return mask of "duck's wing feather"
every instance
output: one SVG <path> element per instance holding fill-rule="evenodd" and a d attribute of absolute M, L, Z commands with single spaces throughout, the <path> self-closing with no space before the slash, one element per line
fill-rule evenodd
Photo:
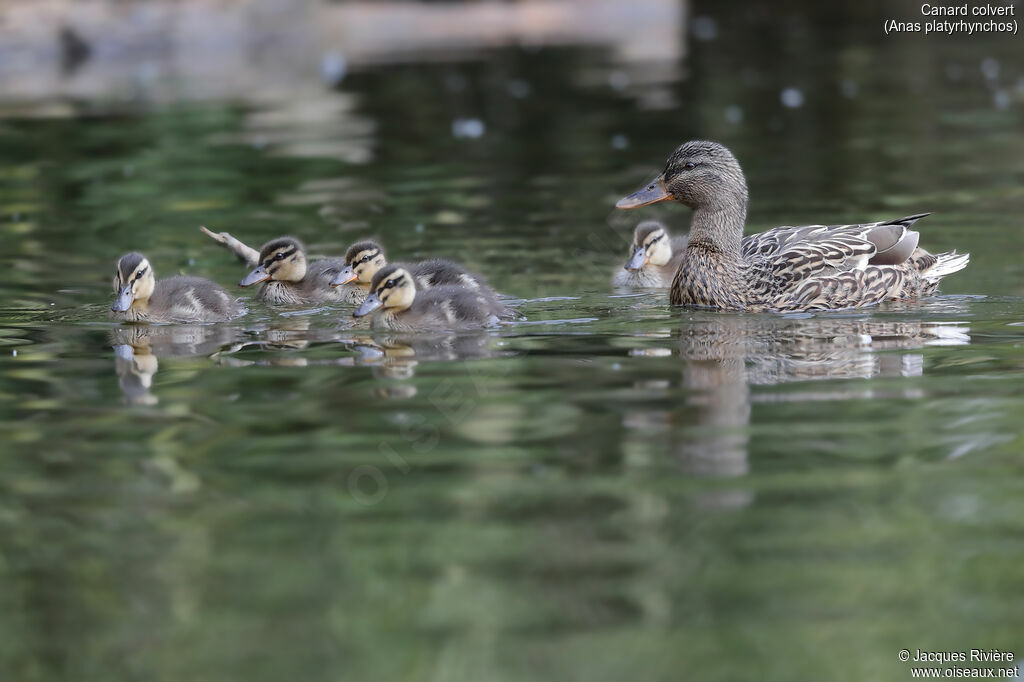
<path fill-rule="evenodd" d="M 829 276 L 853 270 L 863 271 L 868 265 L 894 265 L 905 262 L 913 252 L 918 243 L 918 233 L 908 228 L 926 213 L 893 220 L 851 225 L 824 226 L 780 227 L 745 238 L 741 247 L 743 257 L 778 286 L 787 287 L 814 277 Z"/>

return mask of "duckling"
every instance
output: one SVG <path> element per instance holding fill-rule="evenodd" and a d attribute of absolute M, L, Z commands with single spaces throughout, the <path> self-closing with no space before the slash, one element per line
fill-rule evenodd
<path fill-rule="evenodd" d="M 622 269 L 613 274 L 613 286 L 620 287 L 651 288 L 666 288 L 670 286 L 673 277 L 685 252 L 687 238 L 683 236 L 673 238 L 669 236 L 664 225 L 656 221 L 642 221 L 635 229 L 633 242 L 630 248 L 630 257 Z"/>
<path fill-rule="evenodd" d="M 483 294 L 464 287 L 443 284 L 418 293 L 414 276 L 407 268 L 397 264 L 393 264 L 380 269 L 374 276 L 367 299 L 353 312 L 353 317 L 362 317 L 382 307 L 373 320 L 374 328 L 401 331 L 446 330 L 480 328 L 496 323 L 498 318 L 492 313 L 490 302 Z"/>
<path fill-rule="evenodd" d="M 374 275 L 378 270 L 386 265 L 386 260 L 383 249 L 380 245 L 373 241 L 366 240 L 354 243 L 347 249 L 344 259 L 344 265 L 335 277 L 329 283 L 331 287 L 335 287 L 338 294 L 350 303 L 361 303 L 365 299 Z"/>
<path fill-rule="evenodd" d="M 504 318 L 510 314 L 509 308 L 502 303 L 498 294 L 480 275 L 470 272 L 457 263 L 444 259 L 435 258 L 409 264 L 403 264 L 403 268 L 409 272 L 414 280 L 418 290 L 423 291 L 438 286 L 458 286 L 473 290 L 486 298 L 494 315 Z M 346 265 L 332 281 L 330 285 L 338 287 L 358 287 L 358 303 L 363 301 L 375 276 L 387 263 L 382 247 L 374 241 L 364 241 L 353 244 L 348 250 L 345 257 Z"/>
<path fill-rule="evenodd" d="M 928 213 L 872 223 L 832 226 L 781 227 L 743 237 L 748 199 L 746 179 L 734 155 L 720 143 L 692 140 L 674 150 L 661 174 L 646 187 L 618 201 L 617 208 L 631 209 L 673 199 L 693 209 L 689 240 L 669 291 L 672 304 L 749 311 L 794 311 L 857 308 L 891 300 L 912 300 L 934 293 L 943 278 L 968 266 L 969 255 L 952 251 L 933 255 L 918 247 L 919 233 L 909 228 Z"/>
<path fill-rule="evenodd" d="M 258 293 L 259 298 L 272 304 L 291 305 L 326 302 L 347 302 L 346 293 L 329 285 L 345 265 L 344 260 L 337 258 L 317 259 L 307 263 L 304 248 L 300 241 L 292 237 L 281 237 L 265 243 L 260 250 L 257 267 L 238 283 L 243 287 L 263 283 Z"/>
<path fill-rule="evenodd" d="M 220 286 L 207 279 L 187 276 L 176 276 L 157 281 L 149 261 L 140 253 L 133 252 L 123 255 L 118 261 L 113 282 L 116 298 L 111 307 L 111 318 L 119 321 L 175 323 L 225 321 L 245 314 L 245 307 Z"/>

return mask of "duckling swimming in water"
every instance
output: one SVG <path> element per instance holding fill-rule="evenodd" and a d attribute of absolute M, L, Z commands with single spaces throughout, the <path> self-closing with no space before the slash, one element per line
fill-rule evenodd
<path fill-rule="evenodd" d="M 150 262 L 140 253 L 132 252 L 122 256 L 118 261 L 113 282 L 116 298 L 111 307 L 111 318 L 118 321 L 171 323 L 226 321 L 245 314 L 246 308 L 222 287 L 207 279 L 187 276 L 176 276 L 156 281 Z"/>
<path fill-rule="evenodd" d="M 617 208 L 631 209 L 673 199 L 693 209 L 689 241 L 670 288 L 670 302 L 679 305 L 691 305 L 729 310 L 768 311 L 826 310 L 863 307 L 889 300 L 911 300 L 934 293 L 941 279 L 966 267 L 970 256 L 953 251 L 934 255 L 917 247 L 919 234 L 909 228 L 927 213 L 873 223 L 832 226 L 781 227 L 743 237 L 748 199 L 746 180 L 737 160 L 727 148 L 715 142 L 690 141 L 674 150 L 661 174 L 646 187 L 618 201 Z"/>
<path fill-rule="evenodd" d="M 353 313 L 353 317 L 362 317 L 380 309 L 373 319 L 373 328 L 400 331 L 450 330 L 482 328 L 497 322 L 497 317 L 492 311 L 491 302 L 481 293 L 465 287 L 446 285 L 435 286 L 424 291 L 417 291 L 416 280 L 409 270 L 398 264 L 392 264 L 381 269 L 375 274 L 367 298 Z"/>
<path fill-rule="evenodd" d="M 374 275 L 378 270 L 386 265 L 386 260 L 383 249 L 379 244 L 373 241 L 368 240 L 354 243 L 347 249 L 344 259 L 344 265 L 335 277 L 329 283 L 348 302 L 360 304 L 365 299 Z"/>
<path fill-rule="evenodd" d="M 620 287 L 649 288 L 668 288 L 681 261 L 688 241 L 685 236 L 671 238 L 662 224 L 656 221 L 642 221 L 635 229 L 633 242 L 629 249 L 630 256 L 623 268 L 615 273 L 612 280 L 613 286 Z"/>
<path fill-rule="evenodd" d="M 500 302 L 498 293 L 480 276 L 467 270 L 457 263 L 444 259 L 430 259 L 401 266 L 411 274 L 418 291 L 423 291 L 439 286 L 457 286 L 469 289 L 485 297 L 488 301 L 494 315 L 501 317 L 509 315 L 509 309 Z M 345 257 L 346 265 L 332 281 L 331 286 L 358 288 L 360 296 L 355 302 L 362 302 L 370 289 L 375 276 L 387 263 L 382 247 L 374 241 L 363 241 L 353 244 L 348 250 Z"/>
<path fill-rule="evenodd" d="M 267 242 L 260 250 L 257 265 L 238 285 L 245 287 L 263 283 L 257 297 L 272 304 L 293 305 L 327 302 L 350 302 L 345 293 L 329 285 L 345 265 L 344 259 L 330 258 L 313 260 L 307 263 L 303 244 L 293 237 L 281 237 Z"/>

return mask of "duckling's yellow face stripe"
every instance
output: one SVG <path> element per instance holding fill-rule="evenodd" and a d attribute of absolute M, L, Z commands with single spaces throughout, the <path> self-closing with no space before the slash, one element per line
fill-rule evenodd
<path fill-rule="evenodd" d="M 146 258 L 124 257 L 119 261 L 113 283 L 117 296 L 111 309 L 120 312 L 126 311 L 137 301 L 145 302 L 150 298 L 155 288 L 155 281 L 150 264 Z"/>
<path fill-rule="evenodd" d="M 375 293 L 382 303 L 383 307 L 395 310 L 403 310 L 410 307 L 415 297 L 415 287 L 410 274 L 403 269 L 398 269 L 389 277 L 378 285 Z"/>
<path fill-rule="evenodd" d="M 349 263 L 352 267 L 355 275 L 355 279 L 364 284 L 368 284 L 372 281 L 373 277 L 386 263 L 385 259 L 382 252 L 379 248 L 370 248 L 357 253 Z"/>
<path fill-rule="evenodd" d="M 298 282 L 305 276 L 306 268 L 304 255 L 293 243 L 273 250 L 262 258 L 260 264 L 268 279 L 279 281 Z"/>

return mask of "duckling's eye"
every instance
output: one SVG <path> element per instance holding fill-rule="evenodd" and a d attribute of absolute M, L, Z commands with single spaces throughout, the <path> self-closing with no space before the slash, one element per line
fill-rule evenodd
<path fill-rule="evenodd" d="M 275 256 L 274 260 L 279 261 L 283 259 L 285 255 L 284 252 L 280 252 Z"/>
<path fill-rule="evenodd" d="M 686 170 L 693 170 L 696 166 L 697 165 L 693 162 L 688 162 L 684 164 L 683 168 Z"/>

